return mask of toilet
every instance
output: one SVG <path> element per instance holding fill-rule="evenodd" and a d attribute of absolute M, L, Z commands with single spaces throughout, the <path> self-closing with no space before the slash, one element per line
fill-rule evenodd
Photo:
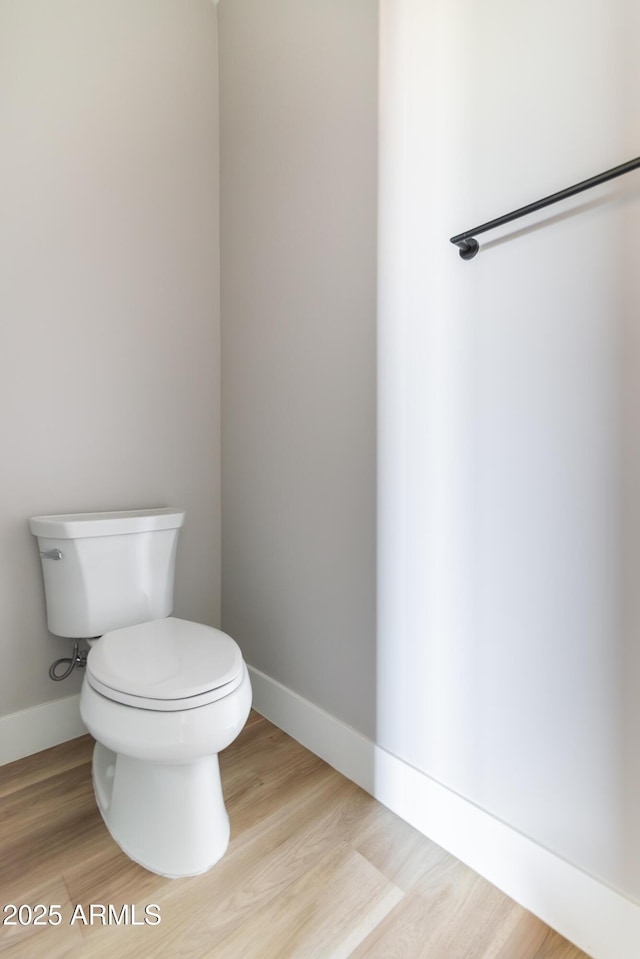
<path fill-rule="evenodd" d="M 229 842 L 229 823 L 222 792 L 217 754 L 235 740 L 246 723 L 251 704 L 251 683 L 240 649 L 233 639 L 218 629 L 172 616 L 176 546 L 185 513 L 181 509 L 163 509 L 40 516 L 30 518 L 30 529 L 38 541 L 43 572 L 48 629 L 56 635 L 90 642 L 80 700 L 81 717 L 95 740 L 91 774 L 98 808 L 113 839 L 130 858 L 154 873 L 174 878 L 204 873 L 222 857 Z"/>

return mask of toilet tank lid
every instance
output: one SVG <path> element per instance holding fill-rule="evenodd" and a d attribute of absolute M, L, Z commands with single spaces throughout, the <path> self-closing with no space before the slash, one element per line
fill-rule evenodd
<path fill-rule="evenodd" d="M 37 537 L 76 539 L 74 538 L 105 536 L 177 528 L 183 525 L 186 511 L 176 508 L 156 508 L 154 509 L 132 510 L 50 515 L 31 517 L 29 523 L 31 533 Z"/>

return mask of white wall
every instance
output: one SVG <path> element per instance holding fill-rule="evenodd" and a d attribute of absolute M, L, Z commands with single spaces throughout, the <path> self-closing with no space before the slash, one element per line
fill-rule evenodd
<path fill-rule="evenodd" d="M 223 626 L 237 639 L 250 663 L 372 736 L 375 723 L 375 321 L 377 65 L 377 2 L 365 0 L 222 0 L 219 6 L 221 109 L 221 197 L 223 484 Z"/>
<path fill-rule="evenodd" d="M 379 547 L 378 743 L 576 865 L 636 900 L 640 899 L 640 793 L 637 748 L 640 721 L 637 574 L 640 556 L 638 447 L 640 282 L 634 260 L 640 238 L 640 178 L 637 173 L 486 237 L 475 260 L 462 262 L 447 237 L 634 157 L 638 152 L 638 7 L 622 0 L 571 0 L 522 5 L 495 0 L 480 5 L 470 0 L 382 0 L 381 25 Z"/>
<path fill-rule="evenodd" d="M 50 661 L 68 651 L 68 643 L 47 634 L 37 547 L 26 526 L 28 516 L 41 513 L 168 505 L 185 506 L 188 514 L 179 549 L 175 613 L 214 624 L 219 618 L 219 337 L 216 13 L 210 0 L 55 0 L 0 0 L 0 503 L 0 716 L 77 691 L 81 675 L 56 685 L 46 676 Z"/>

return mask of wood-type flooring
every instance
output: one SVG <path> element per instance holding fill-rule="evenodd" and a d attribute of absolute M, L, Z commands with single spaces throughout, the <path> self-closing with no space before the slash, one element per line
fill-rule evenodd
<path fill-rule="evenodd" d="M 89 770 L 93 743 L 88 735 L 0 768 L 0 906 L 4 922 L 12 916 L 7 906 L 23 907 L 12 925 L 0 925 L 0 952 L 8 959 L 159 959 L 516 959 L 584 959 L 586 955 L 253 711 L 243 733 L 221 756 L 222 778 L 232 837 L 225 857 L 205 875 L 173 881 L 154 875 L 129 860 L 111 839 L 95 806 Z"/>

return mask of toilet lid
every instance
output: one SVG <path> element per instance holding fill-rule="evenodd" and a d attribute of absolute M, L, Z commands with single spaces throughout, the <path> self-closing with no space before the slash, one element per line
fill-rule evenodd
<path fill-rule="evenodd" d="M 188 708 L 215 701 L 235 689 L 242 679 L 243 665 L 241 651 L 233 639 L 218 629 L 201 624 L 170 617 L 105 633 L 91 648 L 87 661 L 87 681 L 99 692 L 113 700 L 142 708 L 166 710 Z"/>

